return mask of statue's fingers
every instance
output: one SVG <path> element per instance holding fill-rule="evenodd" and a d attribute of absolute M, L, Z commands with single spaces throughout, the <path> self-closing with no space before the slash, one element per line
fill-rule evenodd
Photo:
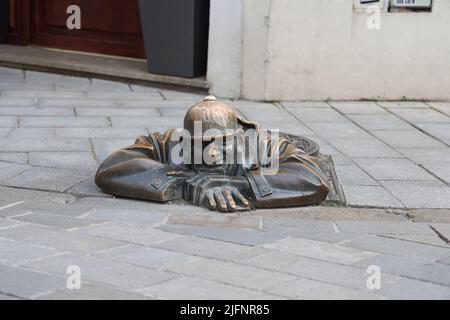
<path fill-rule="evenodd" d="M 249 201 L 236 189 L 234 190 L 233 191 L 233 195 L 234 195 L 236 199 L 238 199 L 241 204 L 245 207 L 248 208 L 249 206 Z"/>
<path fill-rule="evenodd" d="M 218 190 L 214 192 L 215 202 L 216 200 L 216 205 L 219 210 L 219 211 L 226 212 L 227 210 L 227 205 L 224 197 L 221 191 L 222 190 Z"/>
<path fill-rule="evenodd" d="M 212 193 L 211 192 L 207 192 L 206 194 L 207 200 L 206 199 L 208 208 L 212 210 L 216 210 L 216 202 Z"/>
<path fill-rule="evenodd" d="M 223 190 L 223 193 L 227 202 L 228 205 L 228 209 L 232 212 L 236 211 L 237 209 L 237 208 L 236 204 L 234 200 L 230 189 L 227 188 Z"/>

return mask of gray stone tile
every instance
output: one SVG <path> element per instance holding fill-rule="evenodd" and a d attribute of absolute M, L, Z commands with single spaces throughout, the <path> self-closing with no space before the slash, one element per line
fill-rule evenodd
<path fill-rule="evenodd" d="M 13 128 L 17 127 L 17 117 L 13 116 L 0 116 L 0 127 L 5 128 Z"/>
<path fill-rule="evenodd" d="M 284 132 L 302 136 L 315 134 L 313 132 L 304 125 L 299 122 L 295 119 L 293 119 L 289 121 L 261 121 L 260 124 L 263 129 L 266 129 L 277 130 L 280 132 Z"/>
<path fill-rule="evenodd" d="M 41 98 L 37 101 L 39 106 L 60 107 L 70 107 L 68 108 L 85 107 L 97 108 L 100 107 L 112 107 L 117 106 L 116 102 L 112 99 L 90 99 L 68 98 Z"/>
<path fill-rule="evenodd" d="M 146 99 L 150 101 L 155 101 L 153 100 L 161 101 L 162 99 L 161 95 L 157 92 L 122 92 L 100 91 L 90 91 L 86 93 L 88 98 L 101 99 Z"/>
<path fill-rule="evenodd" d="M 163 211 L 159 213 L 151 208 L 147 210 L 143 209 L 129 209 L 107 208 L 97 208 L 89 213 L 88 217 L 92 219 L 98 219 L 110 221 L 123 222 L 128 224 L 139 225 L 154 225 L 163 222 L 169 214 Z"/>
<path fill-rule="evenodd" d="M 82 180 L 86 175 L 86 173 L 77 171 L 38 167 L 31 167 L 30 169 L 18 174 L 13 177 L 3 181 L 3 184 L 7 186 L 50 191 L 63 192 Z"/>
<path fill-rule="evenodd" d="M 17 265 L 30 260 L 36 259 L 55 254 L 58 252 L 52 249 L 34 245 L 16 242 L 10 240 L 0 239 L 0 250 L 2 253 L 0 257 L 0 263 L 11 265 Z M 1 290 L 1 283 L 0 285 L 0 292 Z"/>
<path fill-rule="evenodd" d="M 436 181 L 437 179 L 412 162 L 406 159 L 373 159 L 355 158 L 354 161 L 374 178 L 378 180 L 404 180 L 427 181 Z"/>
<path fill-rule="evenodd" d="M 221 260 L 234 260 L 259 254 L 266 251 L 264 249 L 219 241 L 194 237 L 184 237 L 164 242 L 157 245 L 156 247 L 172 251 L 182 252 L 187 254 L 209 258 L 213 258 Z"/>
<path fill-rule="evenodd" d="M 372 137 L 368 138 L 355 138 L 354 139 L 342 138 L 329 138 L 329 141 L 332 146 L 345 155 L 352 158 L 355 157 L 380 158 L 402 158 L 403 156 L 393 149 L 387 145 L 376 139 Z"/>
<path fill-rule="evenodd" d="M 170 270 L 187 275 L 218 282 L 250 288 L 262 290 L 269 287 L 295 279 L 295 277 L 285 274 L 237 264 L 233 263 L 203 258 L 199 258 L 199 259 L 186 263 L 170 267 Z"/>
<path fill-rule="evenodd" d="M 142 85 L 130 84 L 130 86 L 133 92 L 158 92 L 162 90 L 160 89 L 155 87 Z"/>
<path fill-rule="evenodd" d="M 11 128 L 0 128 L 0 138 L 3 138 L 7 136 L 13 129 Z"/>
<path fill-rule="evenodd" d="M 85 205 L 76 203 L 72 204 L 65 204 L 63 196 L 73 201 L 74 200 L 69 198 L 73 196 L 62 194 L 56 194 L 48 192 L 39 192 L 27 190 L 20 190 L 15 192 L 20 195 L 12 203 L 14 204 L 0 211 L 0 216 L 10 218 L 30 213 L 58 215 L 64 217 L 84 217 L 92 208 Z M 61 197 L 57 200 L 51 197 L 56 195 Z M 17 201 L 21 199 L 25 199 L 25 201 Z M 7 202 L 6 205 L 12 202 Z M 42 194 L 40 198 L 38 196 Z"/>
<path fill-rule="evenodd" d="M 367 259 L 376 255 L 376 253 L 365 250 L 359 250 L 319 241 L 297 238 L 285 238 L 273 243 L 264 245 L 264 248 L 312 258 L 342 264 L 352 264 Z"/>
<path fill-rule="evenodd" d="M 438 102 L 428 102 L 427 104 L 431 106 L 433 109 L 438 110 L 443 113 L 448 115 L 449 117 L 450 115 L 450 103 L 442 102 L 436 103 Z"/>
<path fill-rule="evenodd" d="M 92 253 L 98 251 L 125 245 L 125 243 L 116 240 L 106 239 L 88 235 L 59 230 L 43 226 L 29 225 L 15 227 L 10 229 L 0 230 L 0 237 L 26 243 L 39 245 L 63 251 L 71 251 L 87 253 Z"/>
<path fill-rule="evenodd" d="M 408 208 L 450 208 L 450 188 L 442 182 L 422 181 L 417 182 L 409 181 L 411 182 L 391 181 L 383 181 L 382 184 L 387 189 L 397 198 L 401 200 Z"/>
<path fill-rule="evenodd" d="M 336 165 L 335 168 L 340 183 L 344 185 L 357 185 L 374 186 L 378 186 L 378 183 L 370 176 L 360 168 L 355 165 Z"/>
<path fill-rule="evenodd" d="M 426 123 L 416 125 L 424 131 L 448 145 L 450 145 L 450 123 L 442 124 L 444 123 Z"/>
<path fill-rule="evenodd" d="M 109 127 L 110 124 L 106 117 L 50 117 L 42 116 L 40 117 L 28 116 L 26 117 L 20 117 L 19 121 L 20 127 L 53 127 L 57 128 L 72 127 Z"/>
<path fill-rule="evenodd" d="M 371 114 L 367 115 L 363 114 L 351 114 L 347 116 L 351 119 L 351 120 L 355 122 L 360 126 L 367 130 L 413 130 L 413 128 L 410 124 L 391 114 Z"/>
<path fill-rule="evenodd" d="M 32 71 L 26 70 L 25 75 L 26 82 L 31 83 L 36 83 L 34 82 L 41 83 L 46 82 L 53 83 L 57 83 L 75 86 L 78 85 L 89 84 L 90 82 L 89 78 L 78 77 L 58 74 L 45 72 Z"/>
<path fill-rule="evenodd" d="M 443 114 L 432 109 L 401 109 L 403 108 L 395 109 L 396 108 L 392 109 L 391 108 L 391 112 L 395 113 L 396 115 L 409 122 L 417 124 L 418 123 L 429 123 L 427 122 L 436 123 L 446 123 L 450 125 L 450 117 Z"/>
<path fill-rule="evenodd" d="M 279 216 L 275 217 L 264 217 L 263 222 L 263 231 L 281 233 L 287 229 L 291 228 L 295 229 L 299 233 L 311 232 L 320 233 L 333 233 L 334 231 L 333 225 L 331 221 L 327 221 L 307 219 L 302 218 L 288 217 L 281 217 Z"/>
<path fill-rule="evenodd" d="M 447 239 L 450 240 L 450 224 L 446 223 L 434 223 L 430 225 L 434 228 Z"/>
<path fill-rule="evenodd" d="M 344 233 L 374 234 L 388 234 L 398 235 L 402 234 L 415 235 L 419 234 L 424 235 L 433 235 L 432 231 L 427 224 L 421 223 L 414 223 L 406 221 L 405 222 L 393 221 L 335 221 L 340 230 Z"/>
<path fill-rule="evenodd" d="M 296 280 L 287 282 L 282 284 L 271 287 L 267 289 L 268 292 L 281 295 L 286 296 L 292 299 L 313 300 L 366 300 L 383 299 L 383 296 L 377 296 L 376 294 L 343 287 L 322 282 L 306 279 L 296 279 Z"/>
<path fill-rule="evenodd" d="M 15 153 L 13 152 L 9 153 L 5 152 L 0 152 L 0 161 L 4 162 L 8 162 L 20 164 L 27 164 L 28 159 L 27 158 L 27 154 L 25 153 Z"/>
<path fill-rule="evenodd" d="M 147 135 L 147 131 L 143 128 L 134 127 L 132 128 L 115 128 L 105 127 L 101 128 L 85 127 L 78 128 L 56 128 L 55 130 L 56 136 L 62 137 L 73 138 L 129 138 L 136 138 L 141 135 Z"/>
<path fill-rule="evenodd" d="M 350 122 L 336 123 L 331 124 L 324 122 L 312 122 L 307 124 L 311 128 L 316 132 L 322 137 L 327 138 L 344 138 L 351 139 L 356 138 L 360 139 L 365 138 L 371 139 L 370 135 L 356 125 Z"/>
<path fill-rule="evenodd" d="M 183 127 L 182 118 L 176 119 L 156 117 L 111 117 L 112 126 L 119 128 L 134 128 L 149 127 L 151 132 L 158 131 L 164 131 L 169 128 L 179 128 Z"/>
<path fill-rule="evenodd" d="M 102 257 L 106 259 L 124 262 L 133 265 L 156 269 L 165 270 L 171 267 L 188 263 L 197 259 L 197 257 L 178 252 L 169 251 L 157 248 L 149 248 L 141 246 L 130 245 L 126 247 L 117 248 L 101 252 L 95 256 Z"/>
<path fill-rule="evenodd" d="M 11 218 L 12 219 L 25 222 L 53 227 L 65 230 L 78 228 L 103 223 L 103 221 L 99 220 L 87 219 L 83 219 L 69 216 L 49 214 L 43 213 L 36 213 L 32 212 L 29 214 L 16 216 Z"/>
<path fill-rule="evenodd" d="M 329 108 L 330 106 L 327 102 L 323 101 L 282 101 L 281 104 L 282 105 L 287 108 Z"/>
<path fill-rule="evenodd" d="M 165 100 L 186 100 L 191 101 L 200 102 L 203 100 L 204 96 L 203 94 L 198 94 L 186 92 L 169 90 L 160 90 L 160 92 L 163 96 Z"/>
<path fill-rule="evenodd" d="M 70 170 L 84 171 L 95 172 L 98 166 L 91 152 L 31 152 L 28 156 L 29 161 L 30 165 L 41 166 L 46 167 L 67 169 Z"/>
<path fill-rule="evenodd" d="M 448 184 L 450 184 L 450 163 L 426 163 L 422 166 L 439 178 L 444 181 Z"/>
<path fill-rule="evenodd" d="M 298 117 L 298 119 L 302 121 L 307 123 L 312 122 L 319 122 L 336 123 L 349 122 L 349 120 L 336 111 L 331 109 L 321 108 L 314 108 L 316 109 L 310 108 L 306 109 L 292 108 L 288 108 L 294 115 Z"/>
<path fill-rule="evenodd" d="M 0 218 L 0 230 L 6 229 L 14 227 L 21 225 L 23 225 L 23 223 L 18 221 L 8 219 Z"/>
<path fill-rule="evenodd" d="M 0 67 L 0 77 L 2 78 L 17 77 L 23 77 L 24 75 L 24 71 L 21 69 L 10 68 L 4 67 Z"/>
<path fill-rule="evenodd" d="M 147 288 L 138 291 L 144 294 L 155 298 L 162 299 L 181 300 L 185 299 L 200 300 L 232 300 L 236 299 L 241 300 L 267 300 L 280 299 L 280 297 L 259 291 L 251 290 L 216 282 L 198 278 L 190 277 L 181 277 Z"/>
<path fill-rule="evenodd" d="M 22 268 L 4 265 L 0 264 L 0 289 L 3 293 L 16 296 L 17 297 L 28 298 L 32 298 L 37 295 L 46 292 L 52 291 L 65 286 L 66 279 L 65 276 L 59 277 L 45 273 L 38 272 Z"/>
<path fill-rule="evenodd" d="M 0 186 L 0 200 L 10 203 L 14 203 L 23 201 L 26 203 L 30 202 L 34 202 L 47 203 L 48 205 L 55 204 L 66 204 L 74 201 L 75 197 L 65 194 L 49 192 L 45 192 L 34 190 L 25 190 L 27 189 L 20 190 L 13 188 L 6 187 Z"/>
<path fill-rule="evenodd" d="M 427 148 L 401 148 L 397 149 L 408 158 L 414 162 L 418 164 L 433 163 L 450 163 L 450 149 L 448 148 L 431 149 Z"/>
<path fill-rule="evenodd" d="M 427 282 L 408 279 L 403 279 L 397 283 L 384 286 L 382 286 L 380 293 L 385 296 L 391 299 L 412 300 L 440 300 L 444 299 L 446 300 L 450 299 L 450 287 L 442 286 Z"/>
<path fill-rule="evenodd" d="M 23 139 L 30 139 L 35 138 L 33 139 L 39 138 L 37 139 L 45 138 L 50 139 L 55 137 L 54 130 L 54 128 L 15 128 L 7 137 L 7 138 L 12 140 Z"/>
<path fill-rule="evenodd" d="M 195 236 L 210 239 L 246 245 L 257 245 L 272 242 L 285 237 L 282 235 L 278 235 L 273 233 L 233 228 L 208 227 L 177 225 L 162 225 L 158 229 L 179 234 Z"/>
<path fill-rule="evenodd" d="M 14 106 L 12 107 L 0 107 L 0 115 L 6 115 L 13 116 L 17 115 L 24 116 L 74 116 L 74 110 L 70 108 L 45 107 L 41 107 L 27 106 L 24 107 L 20 106 Z"/>
<path fill-rule="evenodd" d="M 416 131 L 406 130 L 381 130 L 377 131 L 373 131 L 373 134 L 386 143 L 391 146 L 395 148 L 444 148 L 445 145 L 438 141 L 417 130 Z"/>
<path fill-rule="evenodd" d="M 377 104 L 385 108 L 391 109 L 406 108 L 410 109 L 415 108 L 413 109 L 420 108 L 429 108 L 429 106 L 423 102 L 415 101 L 389 101 L 385 102 L 381 101 L 382 102 L 377 102 Z"/>
<path fill-rule="evenodd" d="M 86 97 L 85 92 L 67 91 L 55 91 L 47 90 L 49 91 L 41 90 L 4 90 L 4 96 L 7 97 L 30 98 L 82 98 Z M 30 84 L 30 88 L 34 86 L 34 84 Z"/>
<path fill-rule="evenodd" d="M 72 265 L 76 265 L 80 267 L 81 275 L 81 287 L 83 287 L 83 281 L 93 281 L 121 288 L 134 290 L 147 287 L 160 282 L 169 280 L 177 276 L 164 271 L 144 268 L 116 261 L 113 264 L 112 261 L 92 256 L 87 256 L 79 254 L 64 254 L 25 264 L 27 267 L 32 269 L 51 273 L 59 276 L 66 277 L 67 275 L 66 271 L 68 266 Z"/>
<path fill-rule="evenodd" d="M 178 238 L 181 236 L 173 233 L 165 232 L 148 227 L 138 226 L 123 225 L 115 223 L 109 223 L 103 225 L 84 228 L 77 230 L 81 233 L 92 235 L 104 238 L 113 239 L 131 243 L 151 246 L 160 243 Z"/>
<path fill-rule="evenodd" d="M 46 293 L 42 295 L 40 295 L 35 299 L 42 300 L 146 300 L 150 298 L 140 294 L 134 292 L 128 291 L 123 290 L 108 286 L 95 283 L 84 283 L 79 290 L 70 290 L 65 288 L 54 291 L 50 293 Z"/>
<path fill-rule="evenodd" d="M 13 97 L 21 97 L 19 91 L 23 91 L 28 93 L 30 91 L 34 92 L 38 92 L 38 90 L 43 90 L 48 94 L 55 91 L 54 84 L 50 83 L 27 83 L 23 81 L 25 80 L 19 79 L 15 79 L 15 81 L 8 81 L 7 83 L 3 82 L 0 82 L 0 87 L 2 91 L 12 90 L 15 93 L 10 96 Z M 27 94 L 27 98 L 33 98 L 33 94 Z"/>
<path fill-rule="evenodd" d="M 16 175 L 20 173 L 29 169 L 29 167 L 30 166 L 13 163 L 5 162 L 0 162 L 0 183 L 6 181 L 7 181 Z"/>
<path fill-rule="evenodd" d="M 83 108 L 76 108 L 76 113 L 78 116 L 93 117 L 101 116 L 106 117 L 106 116 L 127 117 L 138 117 L 143 116 L 160 118 L 160 113 L 156 109 L 144 108 L 94 108 L 85 107 Z"/>
<path fill-rule="evenodd" d="M 366 235 L 344 243 L 343 246 L 362 250 L 366 250 L 380 253 L 381 254 L 411 259 L 417 263 L 425 263 L 430 262 L 436 259 L 444 257 L 450 253 L 449 249 L 440 247 L 396 239 L 391 237 L 385 236 Z M 360 262 L 358 265 L 362 265 Z"/>
<path fill-rule="evenodd" d="M 362 290 L 366 289 L 366 284 L 367 278 L 364 269 L 358 267 L 338 264 L 280 252 L 271 251 L 266 253 L 245 259 L 239 262 L 261 268 L 273 270 L 303 278 L 325 282 L 341 286 L 342 289 L 351 288 Z M 399 278 L 395 276 L 385 275 L 384 283 L 395 283 Z"/>
<path fill-rule="evenodd" d="M 444 247 L 448 247 L 447 243 L 445 242 L 441 239 L 434 233 L 435 234 L 392 234 L 388 236 L 395 239 L 396 239 L 424 244 L 429 245 Z"/>
<path fill-rule="evenodd" d="M 383 114 L 387 113 L 385 110 L 378 106 L 375 102 L 355 101 L 333 101 L 328 103 L 336 109 L 345 114 Z"/>
<path fill-rule="evenodd" d="M 85 179 L 75 185 L 67 190 L 66 192 L 73 195 L 77 197 L 94 197 L 109 198 L 113 198 L 113 195 L 109 194 L 103 193 L 101 189 L 96 185 L 94 180 L 94 176 Z"/>
<path fill-rule="evenodd" d="M 118 139 L 92 139 L 92 143 L 94 147 L 96 157 L 101 161 L 105 159 L 112 153 L 117 150 L 131 145 L 135 142 L 136 138 L 131 138 L 125 139 L 122 138 Z"/>
<path fill-rule="evenodd" d="M 257 217 L 251 217 L 243 215 L 235 214 L 237 215 L 218 215 L 214 212 L 208 211 L 207 213 L 195 212 L 187 212 L 185 209 L 183 213 L 172 213 L 166 223 L 169 224 L 195 226 L 227 227 L 232 228 L 246 229 L 251 230 L 249 229 L 257 230 L 261 229 L 261 218 Z M 190 206 L 192 208 L 196 207 Z"/>
<path fill-rule="evenodd" d="M 353 206 L 373 207 L 396 208 L 403 208 L 405 207 L 401 202 L 380 186 L 367 186 L 343 185 L 343 188 L 347 204 Z"/>

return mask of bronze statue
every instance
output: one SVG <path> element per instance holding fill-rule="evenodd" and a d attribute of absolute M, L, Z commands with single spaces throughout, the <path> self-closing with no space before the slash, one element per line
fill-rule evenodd
<path fill-rule="evenodd" d="M 262 208 L 287 207 L 319 204 L 326 199 L 330 188 L 327 179 L 315 159 L 286 138 L 271 131 L 263 131 L 256 122 L 249 121 L 225 104 L 216 100 L 214 96 L 208 96 L 201 102 L 195 105 L 188 110 L 184 120 L 184 129 L 170 129 L 161 134 L 157 132 L 150 135 L 138 137 L 135 144 L 114 152 L 99 167 L 95 180 L 98 186 L 105 192 L 118 196 L 163 202 L 184 199 L 198 205 L 223 212 L 231 212 Z"/>

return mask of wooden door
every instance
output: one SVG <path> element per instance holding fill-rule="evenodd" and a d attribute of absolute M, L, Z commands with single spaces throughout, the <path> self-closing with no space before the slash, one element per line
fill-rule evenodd
<path fill-rule="evenodd" d="M 138 0 L 11 0 L 13 17 L 20 16 L 21 20 L 17 20 L 21 25 L 22 29 L 19 37 L 23 44 L 31 44 L 64 49 L 140 58 L 145 58 L 144 48 L 139 16 Z M 81 30 L 69 30 L 65 24 L 69 16 L 66 12 L 69 5 L 78 5 L 81 10 Z"/>

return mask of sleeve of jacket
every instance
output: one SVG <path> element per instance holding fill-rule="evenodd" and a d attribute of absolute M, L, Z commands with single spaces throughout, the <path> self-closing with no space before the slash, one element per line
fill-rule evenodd
<path fill-rule="evenodd" d="M 142 136 L 138 138 L 134 145 L 116 151 L 112 154 L 100 165 L 95 178 L 95 182 L 104 192 L 119 196 L 164 202 L 182 198 L 182 186 L 185 178 L 172 176 L 170 172 L 174 171 L 174 168 L 159 161 L 159 156 L 160 152 L 150 138 Z"/>
<path fill-rule="evenodd" d="M 259 208 L 286 207 L 318 204 L 325 200 L 329 192 L 329 188 L 327 179 L 322 171 L 312 158 L 301 150 L 296 148 L 288 142 L 286 142 L 279 157 L 279 164 L 277 168 L 268 168 L 265 170 L 252 170 L 246 175 L 249 181 L 255 197 L 255 205 Z"/>

